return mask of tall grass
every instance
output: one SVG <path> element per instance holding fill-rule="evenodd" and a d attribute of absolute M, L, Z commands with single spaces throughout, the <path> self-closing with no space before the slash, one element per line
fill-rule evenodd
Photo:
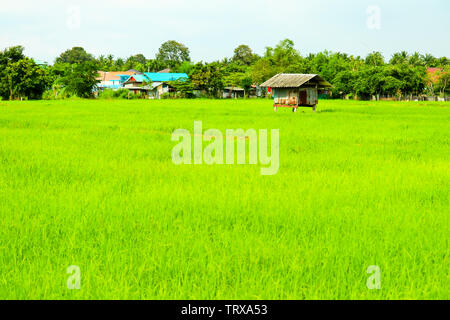
<path fill-rule="evenodd" d="M 230 100 L 167 100 L 161 101 L 75 100 L 68 101 L 0 102 L 0 298 L 7 299 L 409 299 L 449 299 L 449 272 L 450 109 L 448 103 L 413 103 L 321 101 L 315 115 L 307 108 L 295 114 L 285 109 L 274 113 L 269 100 L 234 101 Z M 261 176 L 259 166 L 244 165 L 176 166 L 171 162 L 171 133 L 178 128 L 193 130 L 194 120 L 203 120 L 203 129 L 280 129 L 280 170 L 276 176 Z M 81 267 L 81 290 L 68 290 L 66 270 L 71 264 Z M 381 290 L 368 290 L 366 267 L 377 264 L 381 270 Z"/>

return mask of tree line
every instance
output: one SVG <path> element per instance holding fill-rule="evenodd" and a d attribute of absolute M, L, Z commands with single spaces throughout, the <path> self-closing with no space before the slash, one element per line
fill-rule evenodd
<path fill-rule="evenodd" d="M 396 53 L 387 61 L 380 52 L 369 53 L 366 57 L 350 55 L 345 53 L 325 51 L 304 56 L 296 49 L 292 40 L 285 39 L 273 47 L 267 47 L 263 55 L 255 54 L 248 45 L 240 45 L 234 51 L 233 56 L 212 62 L 192 62 L 188 47 L 176 41 L 168 41 L 162 44 L 154 58 L 147 58 L 142 54 L 135 54 L 126 59 L 116 58 L 112 54 L 96 57 L 78 46 L 61 53 L 52 66 L 39 66 L 31 59 L 23 55 L 24 48 L 20 46 L 8 48 L 0 52 L 0 97 L 4 99 L 40 99 L 63 98 L 72 96 L 91 97 L 97 81 L 98 71 L 126 71 L 132 69 L 142 72 L 157 72 L 164 69 L 169 69 L 173 72 L 185 73 L 189 75 L 189 80 L 170 83 L 177 89 L 176 97 L 193 97 L 193 89 L 200 90 L 210 97 L 217 97 L 224 87 L 240 87 L 248 91 L 252 85 L 258 85 L 278 73 L 308 73 L 319 74 L 333 84 L 330 95 L 334 98 L 349 98 L 370 99 L 383 96 L 399 98 L 413 96 L 445 96 L 449 91 L 450 63 L 448 58 L 416 53 L 410 54 L 404 51 Z"/>

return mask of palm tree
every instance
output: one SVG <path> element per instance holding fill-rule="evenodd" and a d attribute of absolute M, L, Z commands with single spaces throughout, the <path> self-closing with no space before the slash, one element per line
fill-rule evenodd
<path fill-rule="evenodd" d="M 409 55 L 406 51 L 401 51 L 403 52 L 394 53 L 389 63 L 392 64 L 401 64 L 407 62 Z"/>
<path fill-rule="evenodd" d="M 111 70 L 112 70 L 114 62 L 114 56 L 111 54 L 110 53 L 107 57 L 107 61 L 108 69 Z"/>
<path fill-rule="evenodd" d="M 422 58 L 424 62 L 427 67 L 435 67 L 436 65 L 436 58 L 430 54 L 425 54 L 427 55 L 422 56 Z"/>

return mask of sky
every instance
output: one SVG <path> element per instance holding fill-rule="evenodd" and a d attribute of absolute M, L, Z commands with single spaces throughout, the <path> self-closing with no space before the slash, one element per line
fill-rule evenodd
<path fill-rule="evenodd" d="M 168 40 L 176 40 L 186 45 L 190 49 L 192 61 L 212 61 L 232 56 L 234 48 L 241 44 L 248 44 L 256 54 L 263 54 L 267 46 L 273 47 L 282 40 L 288 38 L 294 41 L 296 49 L 303 55 L 326 50 L 364 56 L 373 51 L 380 51 L 388 59 L 393 53 L 403 50 L 450 57 L 450 1 L 446 0 L 370 0 L 175 0 L 83 0 L 79 1 L 49 0 L 0 0 L 0 50 L 13 45 L 23 45 L 28 56 L 52 63 L 59 54 L 73 46 L 81 46 L 96 56 L 112 54 L 116 57 L 126 58 L 134 54 L 142 53 L 148 58 L 154 58 L 161 44 Z"/>

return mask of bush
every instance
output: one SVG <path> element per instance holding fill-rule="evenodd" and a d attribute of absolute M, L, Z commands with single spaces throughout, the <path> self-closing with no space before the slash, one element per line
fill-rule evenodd
<path fill-rule="evenodd" d="M 47 100 L 55 100 L 66 99 L 74 97 L 65 87 L 56 86 L 51 89 L 45 91 L 42 96 L 42 99 Z"/>
<path fill-rule="evenodd" d="M 129 97 L 128 95 L 128 99 L 145 99 L 146 97 L 146 95 L 142 93 L 137 93 L 135 94 L 130 92 Z"/>
<path fill-rule="evenodd" d="M 106 89 L 100 92 L 98 97 L 101 99 L 142 99 L 146 98 L 146 95 L 141 93 L 135 94 L 126 89 L 122 89 L 114 90 L 110 89 Z"/>
<path fill-rule="evenodd" d="M 163 93 L 160 97 L 162 99 L 173 99 L 177 98 L 175 93 L 171 92 L 165 92 L 167 93 Z"/>
<path fill-rule="evenodd" d="M 115 98 L 114 96 L 115 92 L 114 91 L 110 89 L 105 89 L 107 90 L 99 91 L 98 96 L 98 98 L 103 99 L 111 99 Z"/>

